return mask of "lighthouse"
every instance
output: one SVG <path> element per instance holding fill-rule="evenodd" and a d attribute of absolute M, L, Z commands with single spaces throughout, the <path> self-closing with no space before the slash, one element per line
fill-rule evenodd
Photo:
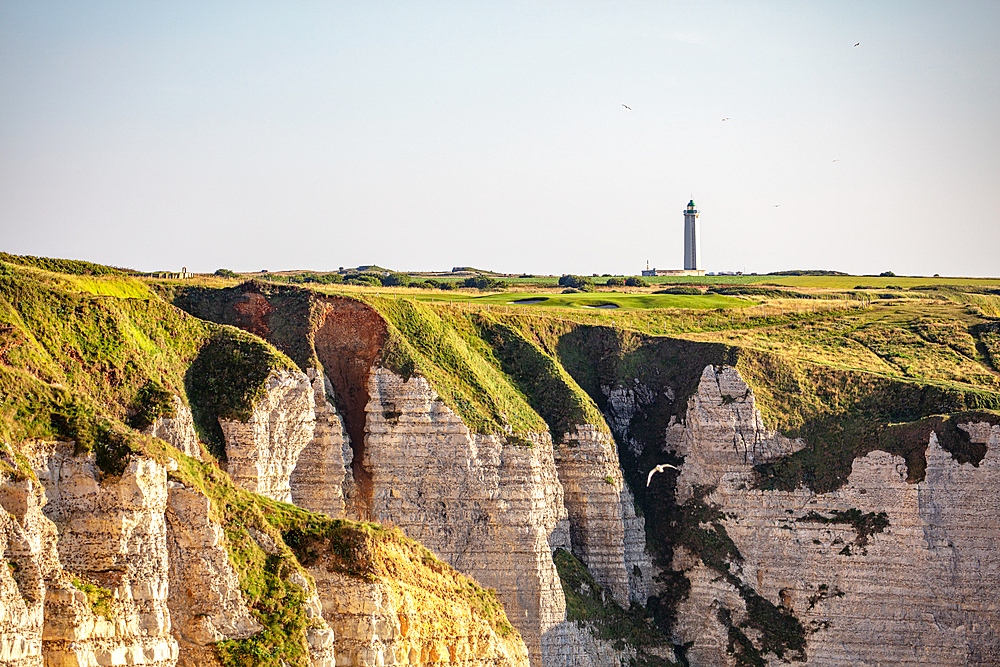
<path fill-rule="evenodd" d="M 700 235 L 698 225 L 698 211 L 692 198 L 683 212 L 684 216 L 684 270 L 698 270 L 702 268 L 700 252 Z"/>

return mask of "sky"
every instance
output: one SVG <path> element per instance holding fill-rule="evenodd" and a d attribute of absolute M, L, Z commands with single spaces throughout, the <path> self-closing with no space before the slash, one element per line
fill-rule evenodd
<path fill-rule="evenodd" d="M 692 197 L 701 211 L 702 259 L 707 271 L 836 270 L 859 274 L 999 276 L 1000 260 L 1000 2 L 544 2 L 64 2 L 0 0 L 0 251 L 79 259 L 144 270 L 329 270 L 372 263 L 406 272 L 468 266 L 510 273 L 635 274 L 644 267 L 682 268 L 684 208 Z"/>

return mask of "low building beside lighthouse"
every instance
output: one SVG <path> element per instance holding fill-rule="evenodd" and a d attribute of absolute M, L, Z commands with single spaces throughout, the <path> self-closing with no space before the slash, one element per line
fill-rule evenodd
<path fill-rule="evenodd" d="M 647 262 L 647 269 L 642 271 L 641 275 L 645 277 L 660 276 L 701 276 L 705 275 L 701 260 L 700 246 L 699 213 L 692 198 L 683 212 L 684 218 L 684 256 L 683 269 L 668 270 L 664 269 L 649 269 Z"/>

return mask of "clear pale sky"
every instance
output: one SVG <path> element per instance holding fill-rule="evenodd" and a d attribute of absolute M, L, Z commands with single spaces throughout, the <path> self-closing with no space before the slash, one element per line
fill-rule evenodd
<path fill-rule="evenodd" d="M 682 210 L 692 196 L 701 212 L 703 262 L 709 271 L 816 268 L 865 273 L 1000 276 L 1000 2 L 294 2 L 294 3 L 0 1 L 0 251 L 82 259 L 146 270 L 328 269 L 374 263 L 402 270 L 432 270 L 467 265 L 507 272 L 633 274 L 643 267 L 680 268 L 682 261 Z"/>

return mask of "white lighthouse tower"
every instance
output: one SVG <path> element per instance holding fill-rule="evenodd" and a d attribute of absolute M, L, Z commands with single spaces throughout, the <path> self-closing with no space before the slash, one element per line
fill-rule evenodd
<path fill-rule="evenodd" d="M 684 270 L 698 270 L 702 268 L 700 249 L 700 234 L 698 224 L 698 212 L 692 198 L 684 211 Z"/>

